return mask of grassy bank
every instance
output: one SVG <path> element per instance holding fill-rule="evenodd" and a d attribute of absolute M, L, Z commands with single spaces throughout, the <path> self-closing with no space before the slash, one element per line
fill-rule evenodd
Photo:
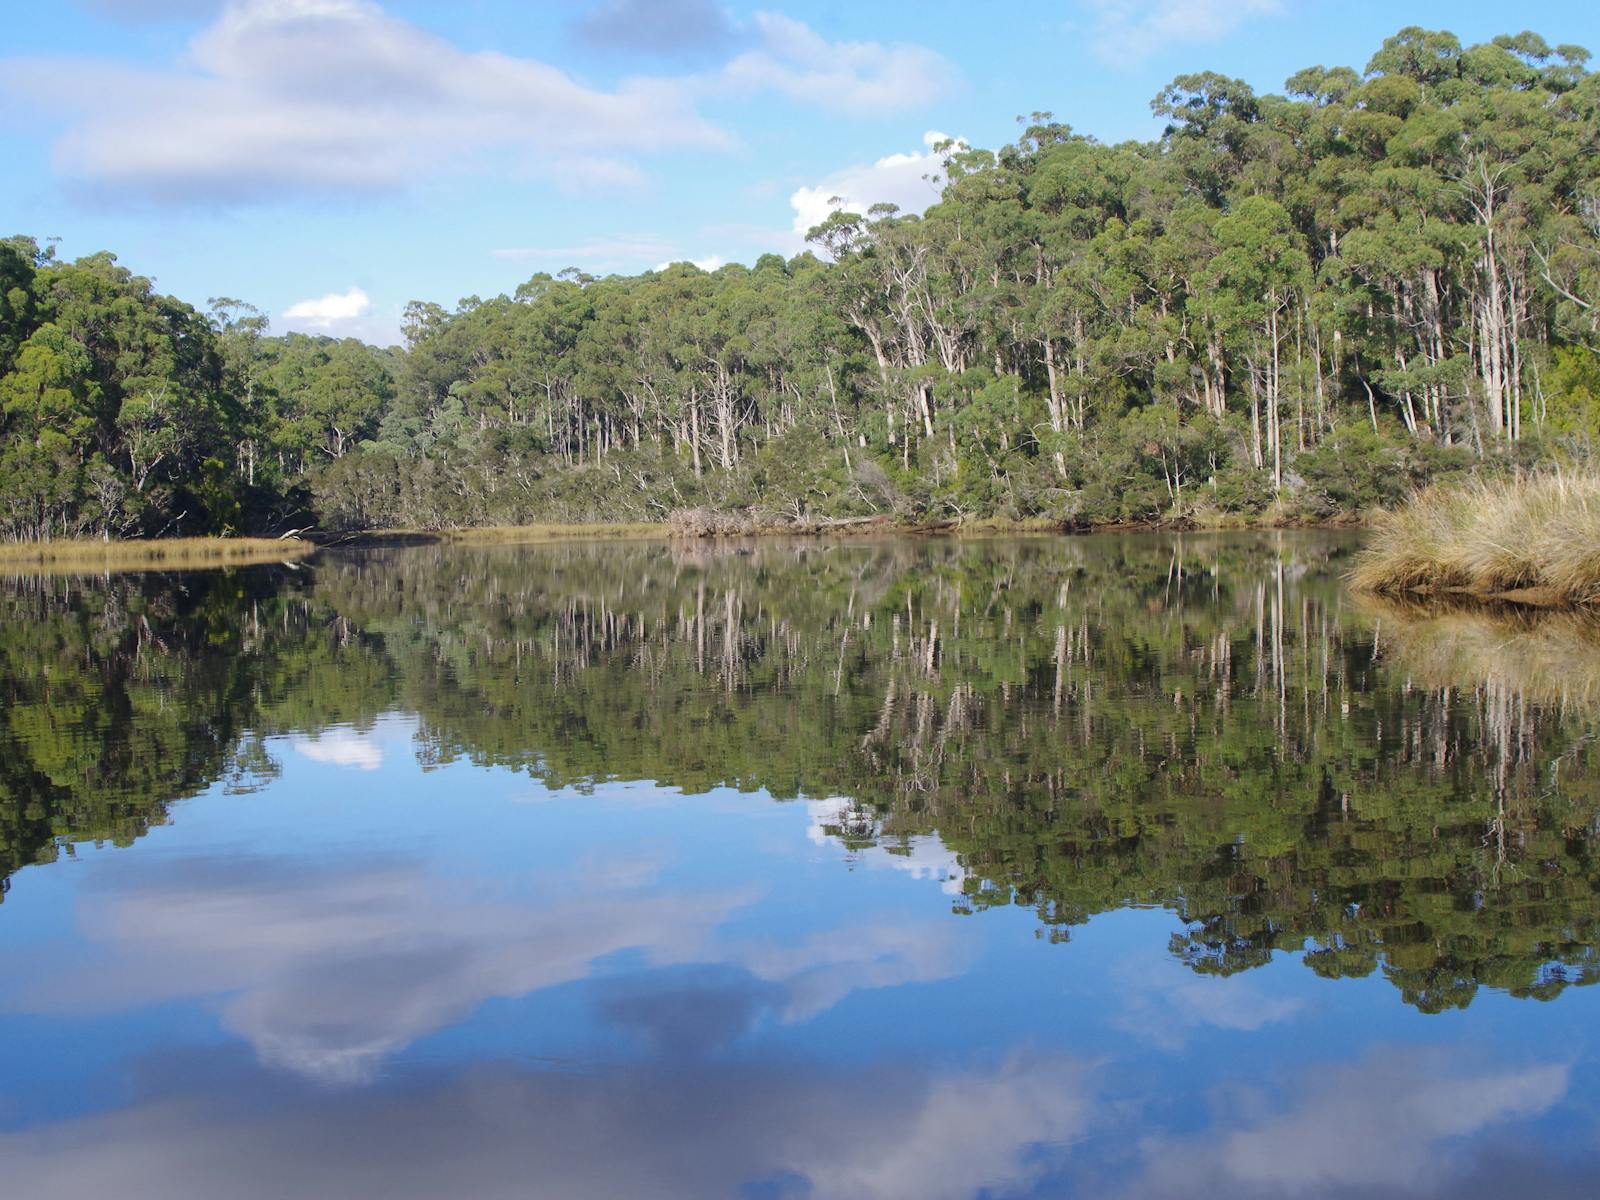
<path fill-rule="evenodd" d="M 315 536 L 321 546 L 430 545 L 516 545 L 568 540 L 591 540 L 669 538 L 691 540 L 725 538 L 890 535 L 935 535 L 1045 533 L 1070 532 L 1061 522 L 1038 519 L 1020 521 L 992 520 L 916 525 L 901 524 L 886 516 L 849 518 L 767 519 L 746 513 L 699 509 L 674 511 L 669 521 L 660 523 L 602 523 L 540 524 L 431 530 L 384 529 Z"/>
<path fill-rule="evenodd" d="M 1318 522 L 1240 521 L 1203 524 L 1188 521 L 1079 524 L 1048 518 L 988 518 L 930 523 L 903 523 L 888 515 L 841 518 L 816 517 L 797 519 L 766 516 L 743 510 L 727 511 L 699 508 L 673 511 L 668 521 L 657 523 L 555 523 L 446 529 L 380 529 L 311 535 L 317 543 L 324 547 L 361 546 L 530 544 L 567 540 L 675 538 L 686 540 L 773 537 L 957 536 L 994 536 L 1148 532 L 1231 531 L 1295 528 L 1349 528 L 1360 522 L 1345 518 Z"/>
<path fill-rule="evenodd" d="M 514 526 L 469 527 L 437 530 L 403 529 L 379 529 L 315 536 L 315 542 L 324 547 L 355 546 L 391 546 L 456 544 L 469 545 L 518 545 L 570 540 L 638 539 L 669 536 L 668 525 L 653 523 L 608 523 L 556 524 L 552 523 Z"/>
<path fill-rule="evenodd" d="M 302 558 L 317 550 L 310 542 L 261 538 L 196 538 L 104 541 L 96 539 L 0 543 L 0 570 L 82 573 L 136 570 L 183 570 L 290 561 Z"/>
<path fill-rule="evenodd" d="M 1556 606 L 1600 603 L 1600 474 L 1553 475 L 1428 490 L 1378 519 L 1369 545 L 1359 557 L 1349 579 L 1355 588 L 1376 593 L 1461 594 Z"/>

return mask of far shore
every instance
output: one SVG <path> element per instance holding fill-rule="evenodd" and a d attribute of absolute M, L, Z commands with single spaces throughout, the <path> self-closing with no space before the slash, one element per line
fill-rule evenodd
<path fill-rule="evenodd" d="M 587 540 L 702 540 L 793 537 L 850 538 L 893 536 L 923 537 L 1064 536 L 1099 533 L 1216 532 L 1294 528 L 1359 528 L 1360 521 L 1346 516 L 1323 521 L 1278 521 L 1199 523 L 1191 520 L 1093 525 L 1038 518 L 1019 520 L 996 519 L 909 524 L 884 516 L 771 521 L 695 510 L 663 522 L 603 523 L 540 523 L 516 526 L 312 531 L 293 537 L 205 537 L 145 539 L 60 539 L 48 541 L 0 543 L 0 573 L 90 574 L 113 571 L 181 571 L 296 562 L 324 550 L 431 545 L 520 545 Z"/>

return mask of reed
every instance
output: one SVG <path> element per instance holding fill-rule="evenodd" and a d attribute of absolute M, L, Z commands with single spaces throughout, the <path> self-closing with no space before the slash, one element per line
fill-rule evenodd
<path fill-rule="evenodd" d="M 1349 578 L 1357 590 L 1390 594 L 1455 592 L 1557 605 L 1582 605 L 1600 602 L 1600 474 L 1551 474 L 1506 481 L 1481 482 L 1420 492 L 1402 507 L 1378 517 L 1368 546 L 1360 553 Z"/>
<path fill-rule="evenodd" d="M 128 540 L 71 539 L 54 541 L 0 543 L 0 568 L 9 572 L 96 573 L 107 571 L 199 569 L 297 560 L 317 550 L 311 542 L 262 538 L 195 538 Z"/>

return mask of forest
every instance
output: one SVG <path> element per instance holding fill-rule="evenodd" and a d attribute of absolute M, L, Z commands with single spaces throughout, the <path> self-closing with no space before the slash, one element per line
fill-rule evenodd
<path fill-rule="evenodd" d="M 235 299 L 213 298 L 204 311 L 165 295 L 104 252 L 69 262 L 27 236 L 0 243 L 0 538 L 135 537 L 663 519 L 685 509 L 737 514 L 758 527 L 873 515 L 911 526 L 976 521 L 1214 524 L 1330 519 L 1393 503 L 1432 480 L 1504 477 L 1546 464 L 1590 462 L 1600 430 L 1600 83 L 1583 49 L 1526 32 L 1467 47 L 1451 33 L 1408 27 L 1386 41 L 1363 69 L 1315 66 L 1292 74 L 1279 96 L 1209 72 L 1179 76 L 1151 104 L 1166 129 L 1156 141 L 1105 144 L 1039 112 L 1024 120 L 1018 141 L 994 151 L 947 143 L 941 199 L 924 214 L 839 212 L 810 232 L 808 252 L 705 272 L 685 263 L 635 276 L 535 275 L 509 296 L 407 306 L 403 349 L 271 331 L 261 312 Z"/>

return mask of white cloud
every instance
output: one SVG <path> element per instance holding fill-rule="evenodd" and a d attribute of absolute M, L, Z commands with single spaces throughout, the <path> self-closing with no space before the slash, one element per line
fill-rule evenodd
<path fill-rule="evenodd" d="M 704 272 L 710 273 L 715 271 L 727 263 L 726 259 L 718 255 L 709 255 L 701 258 L 687 259 L 683 258 L 669 259 L 656 264 L 654 270 L 663 271 L 679 262 L 686 262 Z"/>
<path fill-rule="evenodd" d="M 350 729 L 331 729 L 314 738 L 297 737 L 291 741 L 291 748 L 306 758 L 325 764 L 359 769 L 365 771 L 376 771 L 383 763 L 383 749 L 372 736 L 364 736 Z M 306 302 L 293 307 L 299 308 L 322 302 Z M 325 297 L 324 301 L 342 299 L 338 297 Z M 365 304 L 365 295 L 360 297 Z"/>
<path fill-rule="evenodd" d="M 471 52 L 385 11 L 372 0 L 235 0 L 193 39 L 183 63 L 153 72 L 96 61 L 20 59 L 0 61 L 0 75 L 17 101 L 77 114 L 56 147 L 57 171 L 98 193 L 178 203 L 259 201 L 290 193 L 384 193 L 464 167 L 490 152 L 506 169 L 599 187 L 638 178 L 627 155 L 681 148 L 725 148 L 730 140 L 696 113 L 686 81 L 632 79 L 609 91 L 586 86 L 546 63 L 491 51 Z"/>
<path fill-rule="evenodd" d="M 281 314 L 287 322 L 310 328 L 325 330 L 360 319 L 371 313 L 373 306 L 369 297 L 360 287 L 353 287 L 343 293 L 331 293 L 317 298 L 300 301 L 289 306 Z"/>
<path fill-rule="evenodd" d="M 837 210 L 864 213 L 877 204 L 891 204 L 904 214 L 920 214 L 939 199 L 944 186 L 944 162 L 950 151 L 934 149 L 952 142 L 956 148 L 967 148 L 966 140 L 931 129 L 924 134 L 922 151 L 891 153 L 872 162 L 847 166 L 826 176 L 817 183 L 796 188 L 788 195 L 792 216 L 789 229 L 781 230 L 757 224 L 711 224 L 701 230 L 707 238 L 743 244 L 756 253 L 774 252 L 789 257 L 807 250 L 805 234 Z M 777 184 L 757 184 L 746 190 L 751 193 L 776 189 Z M 749 261 L 749 255 L 737 256 L 739 261 Z"/>
<path fill-rule="evenodd" d="M 939 54 L 923 46 L 869 42 L 829 42 L 804 23 L 775 12 L 758 12 L 752 21 L 760 47 L 740 55 L 722 69 L 716 82 L 740 92 L 775 90 L 803 102 L 848 115 L 873 115 L 917 109 L 951 92 L 958 84 L 956 68 Z"/>
<path fill-rule="evenodd" d="M 579 41 L 593 48 L 659 57 L 698 56 L 727 47 L 739 39 L 741 32 L 727 11 L 715 0 L 601 0 L 579 18 L 573 29 Z"/>
<path fill-rule="evenodd" d="M 1171 48 L 1218 41 L 1258 18 L 1282 13 L 1284 0 L 1085 0 L 1093 16 L 1093 48 L 1102 59 L 1113 64 L 1140 61 Z"/>
<path fill-rule="evenodd" d="M 704 73 L 626 79 L 612 89 L 593 87 L 538 59 L 468 49 L 388 12 L 374 0 L 218 0 L 219 13 L 193 37 L 183 58 L 158 69 L 73 57 L 0 59 L 0 96 L 67 125 L 54 150 L 58 175 L 103 199 L 188 205 L 265 202 L 289 195 L 388 194 L 465 169 L 493 169 L 514 178 L 533 177 L 574 194 L 639 187 L 645 177 L 635 157 L 687 149 L 726 150 L 733 140 L 696 111 L 696 96 L 773 91 L 831 110 L 873 114 L 917 107 L 946 92 L 956 81 L 952 66 L 923 46 L 828 41 L 800 21 L 765 11 L 734 32 L 755 47 Z M 98 0 L 103 7 L 130 15 L 178 9 L 157 0 Z M 600 13 L 621 20 L 637 5 L 617 2 Z M 194 15 L 207 10 L 198 0 L 180 0 L 181 11 Z M 696 7 L 725 24 L 719 9 Z"/>
<path fill-rule="evenodd" d="M 920 213 L 938 199 L 942 185 L 943 154 L 932 149 L 947 140 L 947 134 L 930 130 L 924 136 L 925 151 L 891 154 L 872 163 L 848 167 L 831 174 L 814 186 L 802 187 L 791 194 L 790 203 L 794 211 L 793 231 L 803 238 L 806 232 L 836 211 L 864 212 L 876 203 L 894 203 L 904 212 Z"/>

